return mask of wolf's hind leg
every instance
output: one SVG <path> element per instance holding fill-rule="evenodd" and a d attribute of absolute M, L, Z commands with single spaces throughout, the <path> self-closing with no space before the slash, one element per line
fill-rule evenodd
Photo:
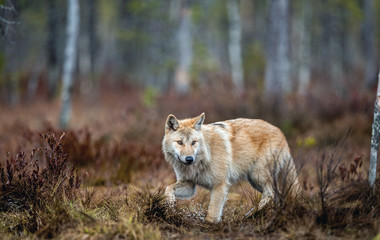
<path fill-rule="evenodd" d="M 193 196 L 195 194 L 196 186 L 194 183 L 187 181 L 180 181 L 176 183 L 168 186 L 167 186 L 165 191 L 165 195 L 167 198 L 167 199 L 170 204 L 174 204 L 176 198 L 181 198 L 179 199 L 185 198 L 189 198 Z"/>
<path fill-rule="evenodd" d="M 268 185 L 263 189 L 261 199 L 258 205 L 258 207 L 257 211 L 261 210 L 261 209 L 273 199 L 273 192 L 270 185 Z"/>
<path fill-rule="evenodd" d="M 255 210 L 258 211 L 262 209 L 273 197 L 274 196 L 272 186 L 269 180 L 270 179 L 270 175 L 269 174 L 262 171 L 261 172 L 259 171 L 265 167 L 262 166 L 257 166 L 247 174 L 247 178 L 252 187 L 261 192 L 261 199 L 259 202 L 257 209 L 253 208 L 246 214 L 246 216 Z"/>
<path fill-rule="evenodd" d="M 260 210 L 273 199 L 273 192 L 270 187 L 271 187 L 270 185 L 263 188 L 262 189 L 261 194 L 262 192 L 261 198 L 256 209 L 256 207 L 251 208 L 245 215 L 247 217 L 254 211 L 258 211 Z"/>

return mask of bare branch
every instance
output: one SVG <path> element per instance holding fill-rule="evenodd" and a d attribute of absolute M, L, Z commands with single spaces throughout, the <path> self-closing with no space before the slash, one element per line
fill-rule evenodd
<path fill-rule="evenodd" d="M 1 21 L 8 25 L 19 24 L 19 22 L 18 21 L 14 21 L 8 20 L 0 16 L 0 21 Z"/>
<path fill-rule="evenodd" d="M 12 5 L 11 7 L 0 5 L 0 10 L 6 10 L 10 11 L 14 10 L 14 8 Z"/>
<path fill-rule="evenodd" d="M 8 2 L 7 0 L 6 5 L 1 4 L 0 7 L 0 35 L 5 36 L 7 36 L 8 35 L 10 31 L 14 31 L 14 29 L 10 26 L 19 24 L 19 22 L 17 21 L 10 20 L 10 17 L 11 19 L 13 15 L 17 13 L 13 5 L 9 0 Z"/>

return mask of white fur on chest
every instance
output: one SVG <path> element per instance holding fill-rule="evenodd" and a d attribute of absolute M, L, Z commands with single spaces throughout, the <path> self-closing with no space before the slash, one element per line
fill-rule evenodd
<path fill-rule="evenodd" d="M 182 180 L 186 181 L 190 181 L 207 189 L 212 189 L 214 185 L 213 182 L 213 175 L 210 168 L 209 164 L 205 163 L 204 161 L 200 161 L 192 165 L 185 165 L 177 161 L 173 165 L 174 170 L 178 181 Z"/>

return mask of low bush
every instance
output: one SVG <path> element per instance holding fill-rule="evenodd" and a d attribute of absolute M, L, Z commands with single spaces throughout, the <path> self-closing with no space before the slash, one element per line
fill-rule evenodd
<path fill-rule="evenodd" d="M 74 200 L 76 191 L 80 186 L 81 182 L 74 165 L 69 164 L 67 160 L 67 156 L 64 151 L 61 143 L 65 136 L 64 133 L 57 139 L 54 134 L 41 134 L 41 138 L 45 141 L 46 145 L 33 150 L 28 157 L 24 152 L 19 152 L 15 157 L 9 155 L 4 166 L 0 164 L 0 212 L 10 214 L 15 216 L 13 224 L 10 230 L 20 232 L 26 232 L 37 233 L 45 236 L 46 231 L 54 233 L 59 232 L 57 230 L 63 222 L 70 222 L 71 218 L 62 206 L 69 200 Z"/>

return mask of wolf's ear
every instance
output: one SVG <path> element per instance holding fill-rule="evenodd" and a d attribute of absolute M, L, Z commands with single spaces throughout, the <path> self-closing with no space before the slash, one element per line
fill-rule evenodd
<path fill-rule="evenodd" d="M 195 124 L 194 122 L 193 128 L 196 130 L 200 130 L 205 118 L 205 113 L 202 113 L 200 116 L 196 117 Z"/>
<path fill-rule="evenodd" d="M 179 123 L 177 119 L 174 115 L 170 114 L 167 119 L 166 122 L 166 127 L 169 131 L 170 130 L 176 131 L 178 129 L 179 125 Z"/>

